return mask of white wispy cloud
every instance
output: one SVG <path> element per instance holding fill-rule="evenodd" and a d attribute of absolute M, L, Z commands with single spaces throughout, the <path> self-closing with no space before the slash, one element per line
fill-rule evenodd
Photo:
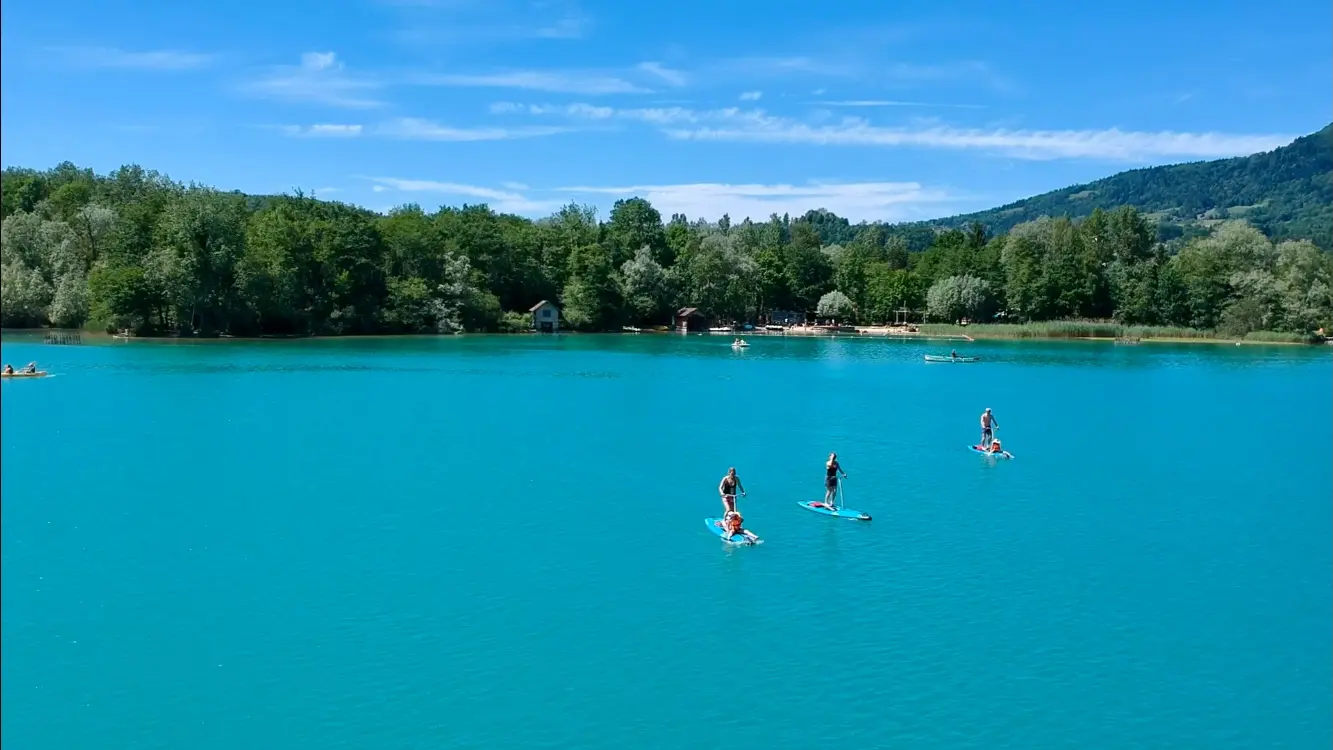
<path fill-rule="evenodd" d="M 574 40 L 584 38 L 588 33 L 592 25 L 592 21 L 589 17 L 575 13 L 557 19 L 554 23 L 536 26 L 531 35 L 540 39 L 565 39 Z"/>
<path fill-rule="evenodd" d="M 277 100 L 318 104 L 351 109 L 368 109 L 383 106 L 384 102 L 369 95 L 383 86 L 382 82 L 370 77 L 349 74 L 333 52 L 307 52 L 302 55 L 300 64 L 293 66 L 278 66 L 262 76 L 242 85 L 242 90 L 250 95 Z"/>
<path fill-rule="evenodd" d="M 347 138 L 360 136 L 363 132 L 363 126 L 359 124 L 315 124 L 306 126 L 298 125 L 285 125 L 280 128 L 286 135 L 294 137 L 323 138 Z"/>
<path fill-rule="evenodd" d="M 377 192 L 419 192 L 432 193 L 459 198 L 477 199 L 486 203 L 497 212 L 527 215 L 550 213 L 561 207 L 564 202 L 557 200 L 533 200 L 516 191 L 507 191 L 466 184 L 429 180 L 392 178 L 388 177 L 371 177 L 367 179 L 374 183 L 373 190 Z"/>
<path fill-rule="evenodd" d="M 683 213 L 692 218 L 718 219 L 725 213 L 737 221 L 748 217 L 760 222 L 775 213 L 798 215 L 821 206 L 853 221 L 870 220 L 902 221 L 928 218 L 952 212 L 957 198 L 940 189 L 932 189 L 915 182 L 813 182 L 803 185 L 779 184 L 728 184 L 714 183 L 614 186 L 575 186 L 536 191 L 521 183 L 503 183 L 502 189 L 444 181 L 365 176 L 376 194 L 427 193 L 442 195 L 446 202 L 483 201 L 497 211 L 529 216 L 548 215 L 571 201 L 590 202 L 635 196 L 644 197 L 665 214 Z"/>
<path fill-rule="evenodd" d="M 666 134 L 674 139 L 894 147 L 913 147 L 986 151 L 1028 160 L 1081 159 L 1099 159 L 1130 162 L 1145 162 L 1174 158 L 1199 159 L 1233 157 L 1271 150 L 1292 141 L 1293 137 L 1286 135 L 1241 135 L 1237 134 L 1123 131 L 1115 128 L 1100 130 L 989 130 L 941 126 L 922 129 L 881 127 L 853 119 L 836 125 L 816 126 L 773 117 L 761 125 L 667 130 Z"/>
<path fill-rule="evenodd" d="M 203 68 L 216 61 L 217 56 L 212 54 L 171 50 L 143 51 L 129 51 L 108 47 L 50 47 L 46 49 L 67 64 L 80 67 L 112 69 L 165 70 L 183 70 Z"/>
<path fill-rule="evenodd" d="M 589 72 L 521 70 L 489 74 L 441 74 L 417 76 L 412 82 L 423 85 L 463 87 L 508 88 L 567 94 L 588 95 L 628 94 L 649 93 L 649 89 L 637 85 L 617 76 Z"/>
<path fill-rule="evenodd" d="M 524 114 L 536 116 L 554 116 L 575 119 L 604 121 L 617 120 L 632 121 L 657 125 L 690 124 L 712 122 L 740 122 L 750 118 L 757 118 L 760 122 L 768 118 L 760 111 L 748 111 L 737 108 L 701 111 L 679 106 L 658 107 L 619 108 L 581 103 L 563 105 L 498 102 L 489 106 L 492 114 Z"/>
<path fill-rule="evenodd" d="M 877 74 L 897 80 L 930 82 L 954 79 L 965 77 L 972 78 L 980 77 L 987 78 L 998 76 L 991 64 L 979 61 L 961 61 L 942 63 L 922 63 L 898 62 L 876 67 Z"/>
<path fill-rule="evenodd" d="M 673 87 L 681 87 L 689 84 L 689 79 L 686 74 L 678 70 L 668 68 L 660 63 L 650 61 L 641 63 L 636 67 L 640 70 L 651 75 L 655 76 Z"/>
<path fill-rule="evenodd" d="M 867 100 L 822 100 L 814 103 L 822 106 L 850 108 L 877 108 L 900 107 L 926 107 L 972 109 L 983 109 L 985 105 L 974 104 L 940 103 L 894 100 Z"/>
<path fill-rule="evenodd" d="M 864 71 L 864 67 L 861 63 L 832 59 L 824 59 L 805 56 L 751 56 L 719 60 L 706 66 L 716 74 L 727 76 L 740 76 L 752 78 L 763 77 L 787 77 L 793 75 L 805 75 L 840 78 L 858 75 Z"/>
<path fill-rule="evenodd" d="M 957 199 L 943 190 L 927 188 L 916 182 L 817 183 L 802 185 L 778 184 L 728 184 L 710 183 L 608 187 L 579 186 L 559 188 L 554 192 L 578 195 L 594 194 L 620 197 L 637 196 L 646 198 L 664 215 L 675 213 L 715 220 L 725 213 L 735 221 L 748 217 L 757 221 L 764 220 L 774 213 L 800 215 L 814 208 L 825 208 L 852 221 L 871 220 L 901 221 L 923 219 L 949 212 L 947 205 Z"/>
<path fill-rule="evenodd" d="M 712 110 L 677 108 L 613 108 L 581 104 L 559 105 L 524 105 L 500 104 L 492 110 L 599 120 L 629 120 L 658 125 L 669 138 L 686 140 L 942 149 L 979 151 L 1032 160 L 1093 159 L 1144 163 L 1166 159 L 1202 159 L 1231 157 L 1272 150 L 1291 141 L 1295 136 L 1283 134 L 1245 134 L 1126 131 L 1118 129 L 1048 129 L 964 128 L 935 124 L 900 127 L 877 126 L 862 118 L 845 118 L 833 124 L 820 124 L 769 114 L 763 110 L 731 108 Z"/>
<path fill-rule="evenodd" d="M 542 126 L 508 128 L 502 127 L 456 127 L 444 125 L 420 118 L 400 118 L 377 125 L 372 134 L 377 136 L 405 140 L 452 142 L 466 142 L 508 140 L 548 136 L 570 132 L 575 128 Z"/>
<path fill-rule="evenodd" d="M 740 94 L 739 99 L 741 101 L 757 101 L 762 98 L 763 95 L 761 91 L 747 91 Z"/>
<path fill-rule="evenodd" d="M 823 56 L 756 56 L 719 59 L 703 66 L 710 78 L 729 80 L 791 79 L 798 77 L 832 79 L 858 79 L 873 80 L 876 84 L 898 88 L 913 88 L 950 83 L 980 85 L 997 92 L 1008 93 L 1018 90 L 1018 85 L 990 62 L 970 60 L 933 63 L 919 62 L 881 62 L 868 55 L 843 53 Z"/>
<path fill-rule="evenodd" d="M 579 40 L 587 37 L 593 28 L 594 19 L 579 8 L 577 3 L 547 0 L 385 0 L 379 0 L 380 4 L 397 8 L 404 24 L 394 35 L 399 41 L 410 44 L 480 45 L 533 40 Z"/>
<path fill-rule="evenodd" d="M 376 0 L 378 4 L 395 7 L 445 9 L 456 9 L 470 6 L 474 4 L 473 0 Z"/>

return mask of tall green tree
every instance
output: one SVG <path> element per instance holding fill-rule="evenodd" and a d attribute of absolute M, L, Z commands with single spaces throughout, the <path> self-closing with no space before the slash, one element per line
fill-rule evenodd
<path fill-rule="evenodd" d="M 673 262 L 662 224 L 661 215 L 647 200 L 641 198 L 619 199 L 611 209 L 606 227 L 606 238 L 613 254 L 613 262 L 618 265 L 630 260 L 640 248 L 648 248 L 654 260 L 661 265 L 669 265 Z"/>
<path fill-rule="evenodd" d="M 622 290 L 614 269 L 611 251 L 599 243 L 576 248 L 569 257 L 569 279 L 563 292 L 564 316 L 570 325 L 579 330 L 609 330 L 620 324 L 620 317 L 622 313 Z"/>

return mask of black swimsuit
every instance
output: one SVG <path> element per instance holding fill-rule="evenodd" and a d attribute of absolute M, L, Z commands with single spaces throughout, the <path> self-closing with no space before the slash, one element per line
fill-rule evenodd
<path fill-rule="evenodd" d="M 826 489 L 831 490 L 837 490 L 837 475 L 840 469 L 839 465 L 836 461 L 830 466 L 826 466 Z"/>

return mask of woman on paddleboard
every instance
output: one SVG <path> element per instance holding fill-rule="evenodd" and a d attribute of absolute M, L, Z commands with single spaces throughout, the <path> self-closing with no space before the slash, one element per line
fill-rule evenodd
<path fill-rule="evenodd" d="M 725 512 L 735 512 L 735 504 L 737 490 L 743 496 L 746 494 L 741 483 L 734 467 L 731 467 L 721 481 L 719 488 L 720 493 Z"/>
<path fill-rule="evenodd" d="M 823 501 L 825 506 L 834 507 L 838 490 L 838 485 L 839 473 L 844 479 L 847 475 L 841 468 L 837 458 L 836 452 L 830 454 L 826 464 L 826 476 L 825 483 L 826 493 Z"/>

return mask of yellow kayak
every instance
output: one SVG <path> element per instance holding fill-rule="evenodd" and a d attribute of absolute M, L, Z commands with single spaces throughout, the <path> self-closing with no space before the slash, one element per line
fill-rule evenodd
<path fill-rule="evenodd" d="M 0 373 L 0 378 L 32 378 L 43 377 L 49 374 L 45 371 L 29 372 Z"/>

